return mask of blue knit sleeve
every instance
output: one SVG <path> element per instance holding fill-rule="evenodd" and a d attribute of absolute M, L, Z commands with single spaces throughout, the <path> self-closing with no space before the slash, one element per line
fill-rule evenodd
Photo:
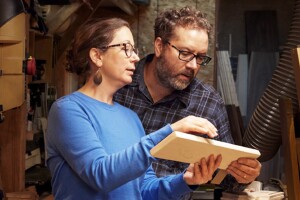
<path fill-rule="evenodd" d="M 46 134 L 48 157 L 47 164 L 52 172 L 53 180 L 60 180 L 61 176 L 62 170 L 67 170 L 71 173 L 75 172 L 77 176 L 96 191 L 109 192 L 122 185 L 132 180 L 143 177 L 147 169 L 151 164 L 154 159 L 150 153 L 150 149 L 172 132 L 171 126 L 167 125 L 155 132 L 145 136 L 142 124 L 136 114 L 125 109 L 123 114 L 126 118 L 118 119 L 116 118 L 123 113 L 118 112 L 118 116 L 113 120 L 120 120 L 119 126 L 111 126 L 104 127 L 108 122 L 104 124 L 101 128 L 113 129 L 121 133 L 128 134 L 123 140 L 118 141 L 104 131 L 97 131 L 97 123 L 91 123 L 99 118 L 99 111 L 88 115 L 86 110 L 91 108 L 82 109 L 80 105 L 68 100 L 62 100 L 53 104 L 49 116 L 49 121 L 47 135 Z M 126 142 L 128 146 L 112 153 L 109 152 L 123 145 Z M 140 134 L 133 136 L 129 135 L 138 132 Z M 120 126 L 122 120 L 128 120 Z M 110 141 L 110 144 L 104 143 L 105 140 Z M 110 116 L 104 115 L 109 120 L 111 120 Z M 66 162 L 69 167 L 65 168 Z"/>
<path fill-rule="evenodd" d="M 144 180 L 142 186 L 142 194 L 143 200 L 159 200 L 170 199 L 174 200 L 178 199 L 182 196 L 192 191 L 188 185 L 187 185 L 183 179 L 183 173 L 175 175 L 166 176 L 164 177 L 158 178 L 152 168 L 153 167 L 149 167 L 144 178 Z"/>

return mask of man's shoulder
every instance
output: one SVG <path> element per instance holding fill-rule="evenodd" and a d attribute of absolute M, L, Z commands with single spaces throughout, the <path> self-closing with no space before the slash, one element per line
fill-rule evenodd
<path fill-rule="evenodd" d="M 203 101 L 207 101 L 208 99 L 212 102 L 219 102 L 221 105 L 223 102 L 223 100 L 220 94 L 219 93 L 213 86 L 198 79 L 194 79 L 189 86 L 189 87 L 184 90 L 182 94 L 184 96 L 192 101 L 198 101 L 196 102 Z"/>

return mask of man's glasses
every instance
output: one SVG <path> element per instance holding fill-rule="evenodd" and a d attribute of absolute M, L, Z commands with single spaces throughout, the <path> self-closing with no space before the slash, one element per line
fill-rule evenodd
<path fill-rule="evenodd" d="M 119 43 L 121 44 L 117 44 L 101 47 L 99 48 L 102 49 L 107 49 L 113 47 L 119 47 L 117 46 L 123 47 L 123 51 L 124 50 L 127 57 L 130 58 L 132 56 L 133 52 L 137 55 L 138 55 L 138 49 L 134 48 L 132 44 L 128 43 Z"/>
<path fill-rule="evenodd" d="M 189 62 L 195 58 L 196 58 L 196 63 L 201 66 L 205 66 L 210 62 L 212 58 L 208 56 L 204 55 L 197 55 L 188 51 L 181 50 L 179 49 L 175 46 L 171 44 L 171 43 L 167 41 L 168 44 L 179 52 L 178 58 L 183 61 Z"/>

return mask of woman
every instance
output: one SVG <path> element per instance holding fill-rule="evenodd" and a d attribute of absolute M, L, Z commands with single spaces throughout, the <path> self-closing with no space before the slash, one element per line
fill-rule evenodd
<path fill-rule="evenodd" d="M 52 105 L 48 119 L 48 127 L 46 137 L 47 152 L 48 154 L 47 163 L 52 175 L 52 190 L 56 199 L 131 199 L 175 199 L 184 194 L 191 191 L 191 186 L 208 182 L 221 161 L 221 157 L 214 158 L 212 155 L 208 160 L 202 159 L 196 165 L 191 164 L 185 173 L 158 179 L 150 166 L 154 159 L 150 154 L 150 150 L 173 131 L 191 132 L 195 133 L 206 134 L 212 137 L 216 136 L 216 128 L 207 120 L 190 116 L 172 124 L 168 124 L 157 131 L 146 136 L 138 116 L 132 111 L 113 101 L 113 94 L 123 86 L 132 82 L 132 76 L 135 69 L 135 64 L 139 59 L 135 48 L 132 34 L 126 21 L 116 18 L 101 20 L 92 20 L 83 25 L 74 36 L 72 47 L 67 56 L 68 65 L 67 70 L 78 75 L 86 80 L 84 85 L 77 91 L 58 100 Z"/>

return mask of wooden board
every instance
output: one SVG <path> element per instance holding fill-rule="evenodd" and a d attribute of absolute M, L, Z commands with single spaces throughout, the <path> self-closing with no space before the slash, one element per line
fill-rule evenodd
<path fill-rule="evenodd" d="M 159 158 L 181 162 L 188 163 L 194 163 L 198 162 L 202 157 L 208 158 L 209 155 L 213 154 L 216 156 L 220 154 L 222 155 L 222 161 L 219 168 L 222 169 L 226 169 L 229 164 L 233 161 L 241 157 L 256 158 L 260 157 L 260 153 L 258 150 L 227 143 L 218 141 L 212 139 L 208 139 L 193 135 L 175 131 L 154 147 L 150 151 L 153 156 Z"/>
<path fill-rule="evenodd" d="M 4 112 L 5 119 L 0 125 L 0 168 L 2 183 L 3 188 L 6 193 L 11 192 L 19 191 L 23 191 L 25 187 L 25 149 L 26 151 L 25 142 L 25 135 L 26 125 L 24 121 L 27 116 L 26 104 L 24 102 L 21 107 L 9 110 Z"/>
<path fill-rule="evenodd" d="M 3 107 L 3 111 L 6 111 L 20 106 L 24 103 L 25 99 L 25 79 L 24 75 L 12 75 L 10 76 L 0 76 L 0 103 Z"/>

